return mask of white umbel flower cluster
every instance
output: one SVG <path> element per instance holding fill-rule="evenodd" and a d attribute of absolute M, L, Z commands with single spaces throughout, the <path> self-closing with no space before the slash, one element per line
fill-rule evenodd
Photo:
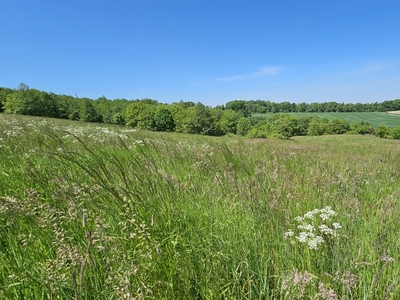
<path fill-rule="evenodd" d="M 328 239 L 332 237 L 337 237 L 338 235 L 336 230 L 341 228 L 341 225 L 338 223 L 331 223 L 331 218 L 338 214 L 329 206 L 324 207 L 326 208 L 319 209 L 315 209 L 306 213 L 302 216 L 299 216 L 294 219 L 298 224 L 294 230 L 289 230 L 284 233 L 285 238 L 290 239 L 293 244 L 297 242 L 307 245 L 309 249 L 315 250 L 319 249 L 317 248 Z"/>

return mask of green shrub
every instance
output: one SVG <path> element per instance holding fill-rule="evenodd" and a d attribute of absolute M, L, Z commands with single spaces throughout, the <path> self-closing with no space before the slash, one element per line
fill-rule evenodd
<path fill-rule="evenodd" d="M 395 139 L 400 139 L 400 126 L 397 127 L 392 130 L 392 137 Z"/>
<path fill-rule="evenodd" d="M 333 118 L 327 125 L 327 133 L 330 134 L 342 134 L 347 133 L 350 129 L 350 124 L 349 122 L 338 118 Z"/>
<path fill-rule="evenodd" d="M 250 130 L 251 130 L 252 126 L 249 120 L 245 117 L 242 117 L 238 120 L 237 125 L 237 134 L 242 136 L 246 136 Z"/>
<path fill-rule="evenodd" d="M 389 137 L 391 132 L 390 133 L 390 128 L 386 127 L 388 126 L 380 125 L 376 130 L 375 132 L 376 136 L 380 137 L 381 138 L 387 138 Z"/>
<path fill-rule="evenodd" d="M 327 122 L 329 122 L 325 119 L 317 118 L 315 118 L 311 120 L 308 126 L 308 128 L 307 135 L 312 136 L 316 136 L 323 135 L 327 133 Z"/>

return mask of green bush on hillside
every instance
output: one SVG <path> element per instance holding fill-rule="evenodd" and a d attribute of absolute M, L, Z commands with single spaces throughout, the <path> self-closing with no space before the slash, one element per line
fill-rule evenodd
<path fill-rule="evenodd" d="M 359 134 L 363 135 L 366 134 L 375 134 L 375 130 L 374 129 L 369 123 L 362 121 L 363 122 L 351 124 L 351 128 L 350 133 Z"/>
<path fill-rule="evenodd" d="M 400 139 L 400 126 L 397 127 L 392 130 L 392 137 L 395 139 Z"/>
<path fill-rule="evenodd" d="M 330 134 L 342 134 L 347 133 L 350 129 L 350 124 L 349 122 L 338 118 L 335 118 L 330 121 L 329 122 L 327 128 L 327 133 Z"/>
<path fill-rule="evenodd" d="M 388 138 L 390 137 L 390 133 L 391 133 L 389 128 L 387 126 L 381 125 L 376 129 L 375 133 L 376 135 L 377 136 L 381 138 Z"/>
<path fill-rule="evenodd" d="M 317 136 L 321 135 L 326 134 L 327 130 L 328 119 L 322 118 L 313 118 L 310 122 L 308 127 L 307 134 L 308 135 L 313 136 Z"/>
<path fill-rule="evenodd" d="M 248 118 L 244 117 L 242 117 L 238 120 L 237 127 L 237 134 L 242 136 L 246 136 L 250 130 L 251 130 L 252 126 Z"/>

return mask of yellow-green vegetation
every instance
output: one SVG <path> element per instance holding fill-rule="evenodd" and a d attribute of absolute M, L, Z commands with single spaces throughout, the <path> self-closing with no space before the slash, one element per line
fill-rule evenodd
<path fill-rule="evenodd" d="M 399 115 L 400 115 L 400 110 L 396 110 L 398 111 L 387 111 L 388 114 Z"/>
<path fill-rule="evenodd" d="M 400 141 L 368 135 L 305 136 L 284 140 L 249 139 L 237 137 L 211 137 L 171 133 L 160 133 L 78 122 L 0 115 L 0 299 L 398 299 L 400 270 L 399 257 Z"/>

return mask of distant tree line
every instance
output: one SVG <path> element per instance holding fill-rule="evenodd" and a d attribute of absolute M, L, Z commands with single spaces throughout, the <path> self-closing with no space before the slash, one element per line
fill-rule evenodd
<path fill-rule="evenodd" d="M 234 100 L 226 103 L 225 107 L 228 109 L 233 109 L 234 111 L 241 112 L 246 115 L 254 114 L 275 113 L 306 112 L 382 112 L 400 110 L 400 99 L 388 100 L 381 103 L 376 102 L 374 103 L 355 103 L 357 104 L 349 103 L 325 102 L 320 103 L 316 102 L 310 103 L 292 103 L 288 102 L 276 103 L 270 101 L 260 100 L 252 100 L 248 101 L 242 100 Z"/>
<path fill-rule="evenodd" d="M 381 125 L 376 129 L 366 123 L 353 124 L 337 118 L 332 120 L 315 117 L 297 117 L 283 114 L 291 112 L 367 112 L 400 110 L 400 99 L 368 104 L 348 104 L 332 102 L 320 103 L 301 103 L 297 104 L 287 102 L 277 103 L 261 100 L 235 100 L 213 108 L 199 103 L 181 101 L 170 104 L 164 104 L 152 99 L 131 100 L 123 99 L 110 100 L 103 96 L 97 99 L 82 98 L 39 91 L 21 83 L 17 89 L 0 88 L 0 112 L 11 114 L 17 114 L 93 122 L 122 125 L 144 130 L 163 131 L 219 136 L 226 135 L 238 135 L 256 138 L 264 138 L 270 136 L 287 139 L 293 136 L 353 133 L 360 134 L 375 134 L 384 138 L 400 138 L 400 128 L 391 129 Z M 269 118 L 257 118 L 256 114 L 273 113 Z"/>

